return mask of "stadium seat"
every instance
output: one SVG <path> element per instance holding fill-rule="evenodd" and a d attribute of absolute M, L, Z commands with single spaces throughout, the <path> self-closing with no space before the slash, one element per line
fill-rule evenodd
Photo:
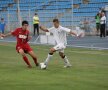
<path fill-rule="evenodd" d="M 72 9 L 72 0 L 58 0 L 60 1 L 54 0 L 48 0 L 50 1 L 42 0 L 19 0 L 19 3 L 21 15 L 23 15 L 22 17 L 28 17 L 29 13 L 31 15 L 30 18 L 32 18 L 35 12 L 38 12 L 40 20 L 41 21 L 45 21 L 43 22 L 47 21 L 46 22 L 51 20 L 52 18 L 59 17 L 60 21 L 66 22 L 70 22 L 68 24 L 72 21 L 72 11 L 71 13 Z M 74 5 L 79 5 L 79 7 L 77 8 L 74 7 L 73 10 L 74 24 L 79 24 L 77 23 L 81 21 L 77 18 L 88 17 L 92 20 L 94 19 L 94 17 L 99 10 L 99 8 L 104 7 L 107 3 L 108 5 L 108 0 L 87 0 L 87 4 L 83 4 L 82 1 L 83 0 L 73 0 L 73 5 L 76 6 Z M 14 1 L 16 0 L 0 0 L 1 6 L 0 4 L 0 9 L 1 17 L 7 18 L 4 20 L 7 21 L 8 21 L 7 14 L 8 13 L 10 18 L 13 18 L 9 21 L 15 21 L 15 18 L 13 16 L 17 14 L 18 6 L 16 2 Z M 24 15 L 25 13 L 27 15 Z"/>

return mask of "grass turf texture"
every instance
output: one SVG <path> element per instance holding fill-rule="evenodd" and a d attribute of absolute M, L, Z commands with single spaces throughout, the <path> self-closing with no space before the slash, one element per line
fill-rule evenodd
<path fill-rule="evenodd" d="M 0 42 L 0 90 L 108 90 L 108 51 L 89 50 L 85 49 L 71 48 L 66 48 L 65 51 L 65 55 L 66 55 L 73 66 L 70 68 L 63 68 L 63 67 L 65 64 L 59 56 L 59 55 L 55 53 L 51 60 L 48 64 L 48 66 L 47 70 L 41 70 L 40 67 L 36 68 L 34 63 L 31 57 L 27 55 L 28 58 L 33 67 L 34 68 L 28 69 L 27 67 L 21 56 L 16 52 L 14 43 L 6 43 Z M 31 45 L 31 47 L 34 51 L 34 52 L 37 57 L 39 62 L 43 62 L 46 58 L 50 48 L 51 48 L 51 46 L 47 46 Z"/>

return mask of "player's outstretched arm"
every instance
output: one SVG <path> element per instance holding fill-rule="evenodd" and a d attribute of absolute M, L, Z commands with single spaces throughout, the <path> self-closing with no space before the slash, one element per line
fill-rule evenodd
<path fill-rule="evenodd" d="M 7 37 L 13 34 L 11 33 L 9 33 L 5 35 L 2 34 L 1 36 L 3 37 Z"/>
<path fill-rule="evenodd" d="M 49 32 L 49 31 L 41 26 L 40 27 L 40 28 L 42 31 Z"/>
<path fill-rule="evenodd" d="M 80 38 L 81 36 L 82 38 L 82 33 L 80 34 L 79 35 L 71 31 L 70 30 L 70 34 L 72 34 Z"/>

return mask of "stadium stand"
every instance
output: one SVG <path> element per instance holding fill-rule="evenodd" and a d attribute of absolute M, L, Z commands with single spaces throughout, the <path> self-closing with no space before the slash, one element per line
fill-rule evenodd
<path fill-rule="evenodd" d="M 89 16 L 90 20 L 90 21 L 94 21 L 95 20 L 94 17 L 99 10 L 99 8 L 104 7 L 107 3 L 108 5 L 108 0 L 73 0 L 73 15 L 74 19 L 72 19 L 72 0 L 19 0 L 19 6 L 20 8 L 21 16 L 23 19 L 27 19 L 30 23 L 31 21 L 30 25 L 32 25 L 32 18 L 35 12 L 38 12 L 38 15 L 40 19 L 40 24 L 43 24 L 49 27 L 52 25 L 48 22 L 50 21 L 54 18 L 58 17 L 62 23 L 60 24 L 67 26 L 67 27 L 71 27 L 72 25 L 72 21 L 73 21 L 75 26 L 79 24 L 81 18 L 86 18 L 84 17 L 88 18 Z M 13 22 L 17 22 L 18 18 L 17 20 L 16 16 L 17 18 L 18 4 L 17 0 L 0 0 L 0 17 L 1 17 L 5 18 L 5 22 L 8 23 L 12 24 Z"/>

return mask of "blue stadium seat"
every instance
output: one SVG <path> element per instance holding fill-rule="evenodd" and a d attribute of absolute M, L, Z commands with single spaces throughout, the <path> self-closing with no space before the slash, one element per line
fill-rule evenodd
<path fill-rule="evenodd" d="M 62 21 L 67 23 L 69 24 L 61 23 L 69 26 L 72 21 L 72 15 L 71 11 L 72 7 L 72 0 L 60 0 L 57 2 L 56 2 L 57 0 L 48 0 L 50 1 L 42 0 L 19 0 L 21 13 L 24 14 L 24 13 L 26 14 L 21 17 L 27 17 L 28 13 L 29 13 L 29 9 L 30 11 L 31 16 L 30 17 L 32 18 L 34 13 L 37 12 L 38 12 L 39 18 L 40 16 L 40 21 L 46 22 L 50 21 L 50 17 L 51 18 L 59 17 L 60 20 L 62 23 Z M 89 0 L 91 1 L 87 3 L 89 4 L 84 4 L 83 5 L 82 0 L 73 0 L 73 2 L 74 6 L 77 5 L 79 5 L 79 8 L 75 8 L 75 6 L 73 9 L 73 15 L 74 19 L 73 19 L 75 23 L 73 24 L 78 24 L 79 21 L 80 23 L 80 19 L 84 17 L 88 17 L 91 19 L 89 20 L 94 20 L 94 17 L 99 10 L 99 8 L 104 7 L 107 3 L 108 5 L 108 0 Z M 18 5 L 16 3 L 15 5 L 15 0 L 0 0 L 0 6 L 1 16 L 6 17 L 7 17 L 7 13 L 9 13 L 6 11 L 10 11 L 8 12 L 14 15 L 10 15 L 11 19 L 16 13 Z M 59 14 L 63 14 L 62 18 L 61 16 L 60 18 L 59 15 Z M 15 21 L 14 17 L 13 19 L 10 21 Z M 12 4 L 12 5 L 10 8 L 9 5 L 10 5 Z M 2 9 L 7 8 L 4 10 Z M 67 11 L 70 10 L 69 12 Z M 47 24 L 50 25 L 52 24 Z M 7 18 L 6 19 L 7 21 Z"/>

